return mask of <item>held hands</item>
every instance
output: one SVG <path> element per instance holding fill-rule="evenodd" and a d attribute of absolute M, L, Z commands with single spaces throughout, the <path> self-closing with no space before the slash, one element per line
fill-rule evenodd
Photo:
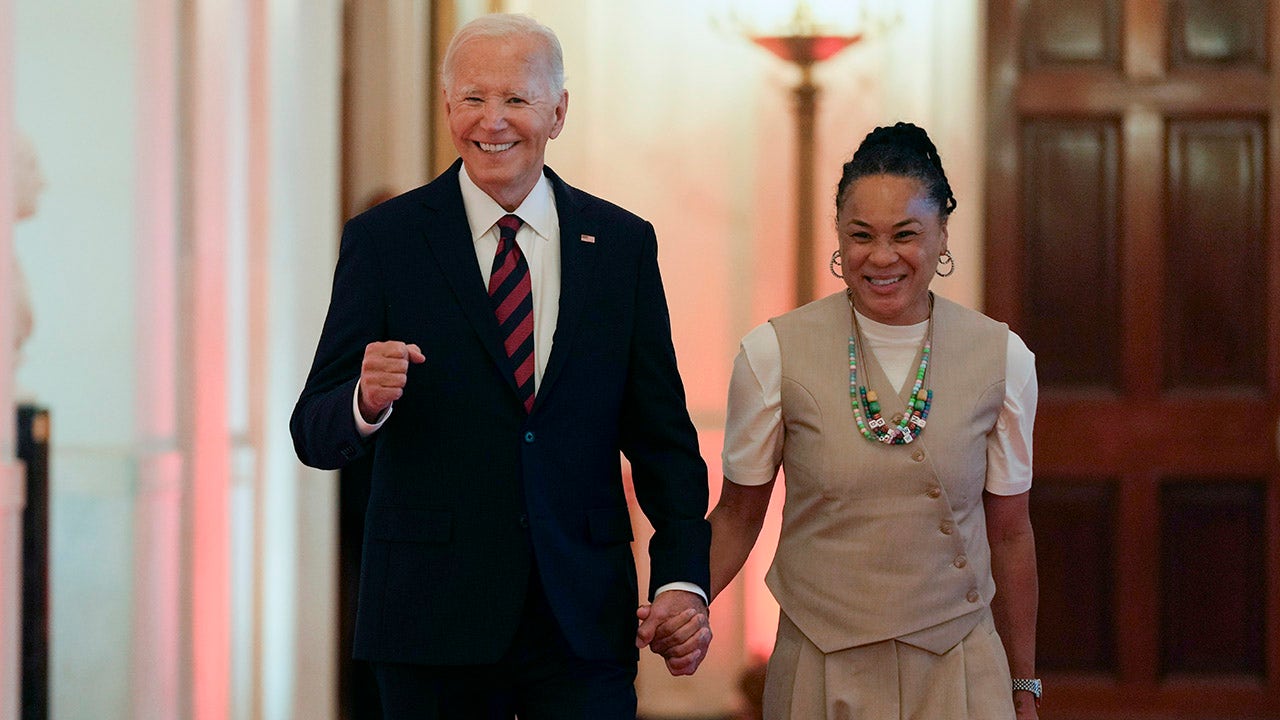
<path fill-rule="evenodd" d="M 396 341 L 370 343 L 366 347 L 361 369 L 358 405 L 361 415 L 366 422 L 373 424 L 386 408 L 402 396 L 407 380 L 407 371 L 410 363 L 417 364 L 424 362 L 425 357 L 417 345 Z"/>
<path fill-rule="evenodd" d="M 697 594 L 681 590 L 669 590 L 659 594 L 651 605 L 642 605 L 637 610 L 637 616 L 641 622 L 637 630 L 637 647 L 642 648 L 646 646 L 664 658 L 668 670 L 673 676 L 692 675 L 705 657 L 712 638 L 707 605 Z"/>

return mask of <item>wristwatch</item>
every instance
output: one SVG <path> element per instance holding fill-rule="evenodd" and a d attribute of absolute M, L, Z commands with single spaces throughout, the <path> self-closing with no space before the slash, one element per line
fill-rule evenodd
<path fill-rule="evenodd" d="M 1039 708 L 1042 695 L 1042 683 L 1040 679 L 1012 678 L 1012 691 L 1028 691 L 1032 693 L 1035 699 L 1035 705 Z"/>

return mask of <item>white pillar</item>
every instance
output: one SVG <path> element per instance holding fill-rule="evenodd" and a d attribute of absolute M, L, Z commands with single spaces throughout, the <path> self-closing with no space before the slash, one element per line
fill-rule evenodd
<path fill-rule="evenodd" d="M 138 472 L 135 521 L 134 604 L 131 680 L 132 717 L 138 720 L 166 720 L 183 717 L 190 682 L 182 672 L 185 649 L 182 645 L 183 456 L 179 449 L 178 410 L 178 275 L 177 240 L 179 233 L 179 94 L 178 82 L 180 21 L 177 0 L 138 0 L 137 54 L 136 146 L 147 150 L 138 154 L 134 213 L 137 224 L 134 253 L 135 272 L 136 360 L 135 428 Z"/>
<path fill-rule="evenodd" d="M 262 522 L 275 519 L 263 512 L 262 495 L 264 473 L 263 452 L 265 365 L 261 358 L 268 340 L 267 305 L 271 278 L 266 268 L 270 206 L 267 196 L 270 176 L 268 121 L 270 105 L 267 86 L 267 0 L 237 0 L 232 6 L 232 51 L 229 59 L 230 95 L 228 99 L 229 207 L 227 302 L 228 420 L 231 445 L 230 509 L 230 720 L 248 720 L 262 717 L 262 673 L 260 633 L 261 584 L 258 574 Z"/>
<path fill-rule="evenodd" d="M 184 305 L 190 308 L 183 344 L 189 364 L 187 420 L 190 490 L 187 502 L 189 525 L 189 590 L 192 690 L 190 716 L 196 720 L 224 720 L 229 717 L 231 657 L 230 493 L 232 470 L 229 413 L 228 283 L 231 212 L 235 191 L 232 175 L 235 110 L 241 102 L 232 69 L 243 47 L 243 29 L 236 26 L 236 4 L 217 0 L 199 0 L 191 5 L 191 46 L 184 84 L 190 89 L 186 144 L 191 163 L 188 181 L 190 218 Z"/>
<path fill-rule="evenodd" d="M 16 720 L 19 712 L 21 652 L 21 578 L 22 514 L 25 503 L 24 474 L 21 464 L 15 459 L 15 409 L 13 401 L 14 363 L 14 318 L 8 296 L 14 286 L 12 274 L 12 231 L 15 218 L 12 152 L 15 134 L 13 127 L 13 9 L 11 0 L 0 0 L 0 297 L 4 298 L 0 313 L 0 720 Z"/>
<path fill-rule="evenodd" d="M 303 468 L 295 457 L 288 429 L 288 420 L 310 364 L 326 308 L 340 229 L 339 187 L 342 2 L 338 0 L 267 0 L 268 164 L 269 245 L 263 270 L 268 277 L 267 300 L 256 309 L 269 332 L 255 361 L 266 367 L 262 403 L 262 476 L 258 511 L 260 614 L 257 623 L 261 653 L 262 719 L 334 718 L 337 631 L 336 610 L 336 488 L 334 475 Z"/>

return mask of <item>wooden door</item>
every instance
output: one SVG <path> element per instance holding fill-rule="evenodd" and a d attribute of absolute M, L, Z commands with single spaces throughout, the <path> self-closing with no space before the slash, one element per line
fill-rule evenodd
<path fill-rule="evenodd" d="M 986 310 L 1015 328 L 1036 354 L 1041 391 L 1036 431 L 1033 506 L 1041 580 L 1038 665 L 1046 687 L 1045 718 L 1280 718 L 1280 470 L 1277 459 L 1280 371 L 1280 179 L 1280 2 L 1263 0 L 989 0 L 989 87 Z"/>

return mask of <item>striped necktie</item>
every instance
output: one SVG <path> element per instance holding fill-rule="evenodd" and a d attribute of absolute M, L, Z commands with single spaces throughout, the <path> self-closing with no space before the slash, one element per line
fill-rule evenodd
<path fill-rule="evenodd" d="M 518 392 L 527 412 L 531 412 L 534 399 L 534 324 L 531 284 L 528 265 L 516 242 L 516 235 L 523 222 L 519 217 L 509 213 L 498 221 L 500 237 L 488 289 L 506 352 L 511 361 Z"/>

